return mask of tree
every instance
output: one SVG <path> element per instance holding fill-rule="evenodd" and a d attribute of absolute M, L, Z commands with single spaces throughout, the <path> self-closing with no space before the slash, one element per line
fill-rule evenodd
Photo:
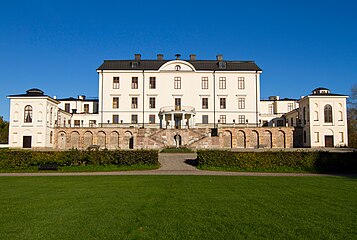
<path fill-rule="evenodd" d="M 349 98 L 348 101 L 348 113 L 347 111 L 348 117 L 348 132 L 349 146 L 355 148 L 357 148 L 357 84 L 355 84 L 351 89 L 351 93 Z"/>
<path fill-rule="evenodd" d="M 4 121 L 2 116 L 0 116 L 0 144 L 8 143 L 9 126 L 9 123 L 6 121 Z"/>

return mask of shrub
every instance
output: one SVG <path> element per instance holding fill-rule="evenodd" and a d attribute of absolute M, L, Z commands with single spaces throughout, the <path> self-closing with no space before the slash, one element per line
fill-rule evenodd
<path fill-rule="evenodd" d="M 123 150 L 107 151 L 109 150 L 97 151 L 82 151 L 74 149 L 67 151 L 36 151 L 14 150 L 6 150 L 0 151 L 0 169 L 13 170 L 28 169 L 40 166 L 46 164 L 56 164 L 59 166 L 65 166 L 108 165 L 120 165 L 124 166 L 139 165 L 158 165 L 158 151 L 152 150 L 137 150 L 133 151 Z"/>
<path fill-rule="evenodd" d="M 298 151 L 290 152 L 278 151 L 256 152 L 236 152 L 217 150 L 199 150 L 197 153 L 198 167 L 208 167 L 228 169 L 233 169 L 247 171 L 259 171 L 263 170 L 268 171 L 276 171 L 286 169 L 293 171 L 304 171 L 327 172 L 357 172 L 357 152 L 318 152 Z"/>

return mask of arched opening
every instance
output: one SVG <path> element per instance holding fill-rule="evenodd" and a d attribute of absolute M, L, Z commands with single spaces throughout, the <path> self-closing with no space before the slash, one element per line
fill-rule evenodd
<path fill-rule="evenodd" d="M 263 140 L 262 142 L 261 145 L 262 146 L 265 148 L 272 148 L 272 133 L 270 131 L 266 130 L 264 131 Z"/>
<path fill-rule="evenodd" d="M 93 136 L 92 132 L 88 131 L 86 133 L 85 131 L 84 137 L 84 142 L 83 140 L 84 147 L 83 145 L 84 149 L 86 149 L 90 146 L 93 145 Z"/>
<path fill-rule="evenodd" d="M 134 139 L 133 135 L 130 131 L 126 131 L 125 134 L 124 141 L 125 145 L 129 148 L 127 149 L 134 149 Z"/>
<path fill-rule="evenodd" d="M 244 131 L 240 130 L 239 130 L 237 134 L 237 148 L 246 148 L 246 135 Z"/>
<path fill-rule="evenodd" d="M 115 131 L 113 131 L 112 133 L 111 131 L 110 140 L 110 148 L 113 149 L 118 149 L 119 147 L 119 133 Z"/>
<path fill-rule="evenodd" d="M 24 122 L 27 123 L 32 123 L 32 106 L 28 105 L 26 107 L 25 105 L 24 112 Z"/>
<path fill-rule="evenodd" d="M 97 145 L 101 146 L 100 147 L 100 148 L 104 148 L 108 147 L 106 145 L 106 136 L 105 132 L 101 131 L 99 133 L 98 131 L 97 140 Z"/>
<path fill-rule="evenodd" d="M 281 130 L 279 130 L 278 133 L 278 138 L 277 142 L 279 147 L 286 148 L 286 143 L 285 132 Z"/>
<path fill-rule="evenodd" d="M 324 107 L 324 119 L 325 123 L 332 123 L 332 106 L 328 104 L 327 103 Z"/>
<path fill-rule="evenodd" d="M 223 132 L 223 147 L 226 148 L 232 148 L 232 133 L 229 131 L 227 130 Z"/>
<path fill-rule="evenodd" d="M 179 148 L 182 144 L 182 137 L 180 135 L 176 134 L 174 137 L 175 145 L 176 148 Z"/>
<path fill-rule="evenodd" d="M 79 133 L 75 131 L 76 132 L 72 132 L 71 135 L 71 147 L 77 149 L 81 148 L 80 147 L 80 135 Z"/>
<path fill-rule="evenodd" d="M 58 148 L 61 149 L 66 149 L 66 133 L 64 132 L 59 132 L 58 135 L 57 140 L 58 144 Z"/>
<path fill-rule="evenodd" d="M 259 135 L 257 131 L 253 130 L 250 135 L 250 147 L 253 148 L 259 148 Z"/>

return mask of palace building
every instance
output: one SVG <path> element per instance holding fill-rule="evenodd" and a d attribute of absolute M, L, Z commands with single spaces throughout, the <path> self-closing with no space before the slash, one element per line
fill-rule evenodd
<path fill-rule="evenodd" d="M 302 147 L 331 147 L 348 146 L 347 137 L 346 96 L 331 93 L 327 88 L 316 88 L 312 94 L 300 99 L 282 99 L 278 96 L 273 96 L 266 100 L 260 100 L 260 76 L 263 72 L 254 61 L 237 61 L 225 60 L 221 54 L 213 60 L 197 60 L 195 55 L 191 54 L 188 60 L 182 59 L 178 53 L 174 59 L 165 60 L 163 54 L 158 54 L 155 60 L 142 59 L 140 54 L 136 54 L 132 60 L 105 60 L 97 69 L 99 80 L 98 99 L 91 99 L 81 95 L 76 98 L 67 98 L 59 99 L 46 95 L 40 89 L 30 89 L 24 94 L 10 95 L 10 116 L 9 147 L 14 148 L 53 149 L 69 149 L 74 148 L 85 149 L 93 146 L 110 149 L 122 149 L 161 148 L 173 146 L 185 146 L 195 148 L 279 148 Z"/>

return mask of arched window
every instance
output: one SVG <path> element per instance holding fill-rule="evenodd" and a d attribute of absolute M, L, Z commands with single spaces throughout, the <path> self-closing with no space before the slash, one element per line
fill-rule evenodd
<path fill-rule="evenodd" d="M 315 110 L 314 119 L 316 121 L 318 121 L 319 120 L 318 116 L 318 112 L 316 111 Z"/>
<path fill-rule="evenodd" d="M 325 123 L 332 123 L 332 106 L 328 104 L 326 106 L 325 104 L 324 111 L 324 117 Z"/>
<path fill-rule="evenodd" d="M 24 112 L 24 122 L 27 123 L 32 123 L 32 106 L 28 105 L 26 107 L 25 105 Z"/>

